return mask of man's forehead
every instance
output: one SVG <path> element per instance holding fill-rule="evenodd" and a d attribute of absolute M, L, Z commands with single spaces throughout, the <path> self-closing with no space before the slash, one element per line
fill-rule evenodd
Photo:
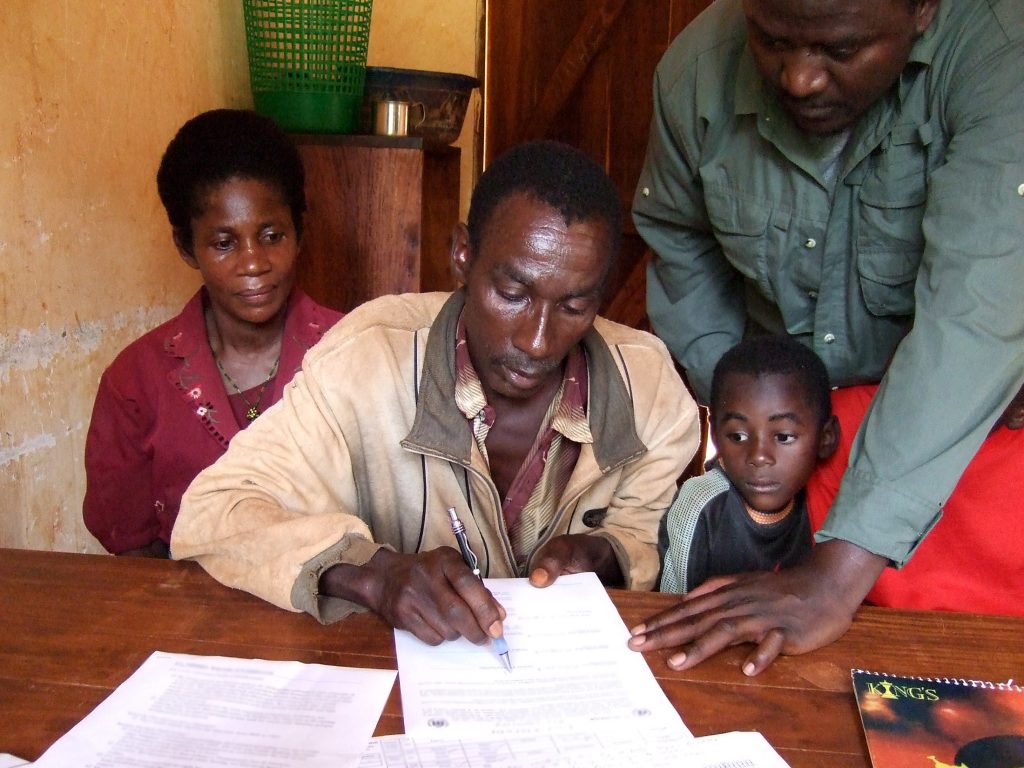
<path fill-rule="evenodd" d="M 610 225 L 601 219 L 574 219 L 568 224 L 564 214 L 555 207 L 531 197 L 511 196 L 497 206 L 483 231 L 479 251 L 473 254 L 473 262 L 488 274 L 529 286 L 545 285 L 558 293 L 563 298 L 592 295 L 601 292 L 612 261 Z"/>
<path fill-rule="evenodd" d="M 905 13 L 908 23 L 912 21 L 911 0 L 743 0 L 744 11 L 748 21 L 758 28 L 772 32 L 786 32 L 792 36 L 810 35 L 827 39 L 833 39 L 873 34 L 879 24 L 891 22 L 894 10 Z"/>
<path fill-rule="evenodd" d="M 586 218 L 568 215 L 556 206 L 528 193 L 516 192 L 505 197 L 497 203 L 482 231 L 482 240 L 485 245 L 494 237 L 500 241 L 495 244 L 502 245 L 500 239 L 513 236 L 542 246 L 547 239 L 563 237 L 570 232 L 575 236 L 583 236 L 587 239 L 597 240 L 603 246 L 610 242 L 610 222 L 598 217 Z"/>
<path fill-rule="evenodd" d="M 569 274 L 560 265 L 540 260 L 528 261 L 505 259 L 492 264 L 492 275 L 529 288 L 535 288 L 546 284 L 552 276 L 566 278 L 558 281 L 558 298 L 564 300 L 590 297 L 601 294 L 605 286 L 605 270 L 593 269 L 584 274 Z"/>
<path fill-rule="evenodd" d="M 565 215 L 556 205 L 543 199 L 544 198 L 532 190 L 513 190 L 499 199 L 495 204 L 487 223 L 491 223 L 498 219 L 512 217 L 526 225 L 530 225 L 533 221 L 548 220 L 558 221 L 562 226 L 568 226 Z"/>

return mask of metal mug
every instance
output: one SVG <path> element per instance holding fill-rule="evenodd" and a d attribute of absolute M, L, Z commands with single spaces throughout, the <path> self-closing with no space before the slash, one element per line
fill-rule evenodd
<path fill-rule="evenodd" d="M 420 118 L 414 122 L 413 127 L 418 127 L 426 120 L 426 108 L 421 102 L 412 103 L 398 100 L 383 100 L 375 103 L 374 126 L 375 134 L 385 136 L 408 136 L 410 125 L 410 113 L 418 109 L 421 113 Z"/>
<path fill-rule="evenodd" d="M 375 134 L 385 136 L 407 136 L 409 126 L 409 103 L 404 101 L 386 100 L 375 103 Z"/>

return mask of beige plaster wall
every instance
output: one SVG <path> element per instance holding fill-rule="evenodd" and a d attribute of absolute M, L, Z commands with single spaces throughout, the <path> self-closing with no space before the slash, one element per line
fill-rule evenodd
<path fill-rule="evenodd" d="M 220 106 L 250 107 L 241 0 L 5 0 L 0 18 L 0 212 L 0 384 L 0 546 L 81 551 L 101 551 L 81 523 L 80 512 L 84 491 L 83 444 L 99 374 L 123 346 L 177 311 L 199 284 L 196 275 L 175 256 L 153 178 L 163 147 L 183 121 L 198 112 Z M 475 72 L 477 25 L 481 0 L 375 0 L 369 63 L 469 73 Z M 463 136 L 472 158 L 472 120 Z"/>

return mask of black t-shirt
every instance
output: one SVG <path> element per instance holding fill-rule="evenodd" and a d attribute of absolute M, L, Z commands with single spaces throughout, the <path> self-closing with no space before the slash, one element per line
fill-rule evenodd
<path fill-rule="evenodd" d="M 799 564 L 810 553 L 812 545 L 811 530 L 803 491 L 796 497 L 792 511 L 778 522 L 767 524 L 756 523 L 747 512 L 742 496 L 716 465 L 706 475 L 686 481 L 665 517 L 663 529 L 667 543 L 663 569 L 676 569 L 675 579 L 680 585 L 685 578 L 685 591 L 690 591 L 711 577 L 755 570 L 773 570 Z M 684 553 L 688 553 L 684 571 L 680 573 Z"/>

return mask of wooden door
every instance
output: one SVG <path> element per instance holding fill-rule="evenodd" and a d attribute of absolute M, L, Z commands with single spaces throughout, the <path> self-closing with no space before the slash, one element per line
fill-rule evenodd
<path fill-rule="evenodd" d="M 603 315 L 627 324 L 646 328 L 644 267 L 646 249 L 629 216 L 632 198 L 644 157 L 652 109 L 652 84 L 654 68 L 674 36 L 711 1 L 705 0 L 488 0 L 486 8 L 487 43 L 484 98 L 485 122 L 484 163 L 511 146 L 530 139 L 551 138 L 577 146 L 603 164 L 616 185 L 624 211 L 623 251 Z"/>
<path fill-rule="evenodd" d="M 602 163 L 617 188 L 624 213 L 621 257 L 602 314 L 624 324 L 649 330 L 646 312 L 646 280 L 647 248 L 634 227 L 630 213 L 632 199 L 645 154 L 652 109 L 653 70 L 674 37 L 709 4 L 712 0 L 487 0 L 484 105 L 484 163 L 519 142 L 547 137 L 577 146 Z M 701 446 L 683 477 L 702 473 L 708 437 L 707 411 L 701 407 Z"/>

